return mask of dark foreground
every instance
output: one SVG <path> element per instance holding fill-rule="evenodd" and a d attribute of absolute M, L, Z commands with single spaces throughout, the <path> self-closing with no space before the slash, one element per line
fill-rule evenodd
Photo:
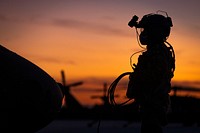
<path fill-rule="evenodd" d="M 88 120 L 56 120 L 50 123 L 50 124 L 39 131 L 35 133 L 98 133 L 98 121 Z M 100 122 L 99 133 L 140 133 L 140 123 L 131 123 L 126 121 L 122 121 L 104 120 Z M 181 124 L 177 123 L 170 124 L 164 128 L 164 133 L 200 133 L 200 126 L 196 126 L 196 125 L 186 127 Z"/>

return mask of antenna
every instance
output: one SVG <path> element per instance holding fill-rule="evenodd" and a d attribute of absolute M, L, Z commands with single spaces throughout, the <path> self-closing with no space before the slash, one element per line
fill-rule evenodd
<path fill-rule="evenodd" d="M 66 87 L 66 83 L 64 70 L 61 70 L 62 83 L 64 87 L 65 85 Z"/>

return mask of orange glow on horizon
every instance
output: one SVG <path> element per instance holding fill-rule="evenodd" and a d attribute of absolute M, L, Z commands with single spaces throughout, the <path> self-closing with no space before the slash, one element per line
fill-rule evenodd
<path fill-rule="evenodd" d="M 135 29 L 128 27 L 128 23 L 133 15 L 138 15 L 140 20 L 144 14 L 154 13 L 161 9 L 167 12 L 172 19 L 173 25 L 170 36 L 168 40 L 174 48 L 176 56 L 176 66 L 175 75 L 172 80 L 175 82 L 200 82 L 200 53 L 199 36 L 200 32 L 199 4 L 185 0 L 181 5 L 174 1 L 163 1 L 158 3 L 151 1 L 103 1 L 101 2 L 93 0 L 94 1 L 49 1 L 48 3 L 43 1 L 24 1 L 22 5 L 18 1 L 8 2 L 2 2 L 0 6 L 0 40 L 2 45 L 24 57 L 40 67 L 56 80 L 57 82 L 61 82 L 60 70 L 65 70 L 67 83 L 73 82 L 79 80 L 85 81 L 83 87 L 100 88 L 104 82 L 110 83 L 123 72 L 132 71 L 130 64 L 130 56 L 136 51 L 141 50 L 136 39 Z M 133 62 L 137 62 L 138 55 L 133 57 Z M 187 9 L 184 4 L 188 4 Z"/>

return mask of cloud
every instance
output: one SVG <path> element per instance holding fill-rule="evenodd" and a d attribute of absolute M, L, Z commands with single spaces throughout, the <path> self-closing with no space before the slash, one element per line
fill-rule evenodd
<path fill-rule="evenodd" d="M 99 23 L 95 23 L 82 21 L 73 19 L 54 19 L 53 21 L 53 25 L 58 26 L 64 28 L 70 28 L 78 30 L 87 31 L 92 32 L 97 34 L 108 35 L 120 36 L 129 37 L 131 36 L 132 38 L 132 34 L 121 29 L 117 28 L 107 25 Z"/>
<path fill-rule="evenodd" d="M 12 15 L 14 16 L 10 15 L 0 14 L 0 23 L 5 23 L 13 25 L 14 24 L 18 24 L 16 25 L 23 24 L 21 25 L 28 24 L 35 24 L 42 25 L 46 25 L 48 20 L 46 17 L 39 14 L 32 14 L 25 16 L 26 15 L 22 16 L 18 16 Z"/>
<path fill-rule="evenodd" d="M 5 14 L 0 14 L 0 22 L 7 23 L 18 23 L 25 24 L 23 23 L 31 24 L 48 25 L 50 25 L 48 24 L 67 29 L 68 28 L 69 28 L 81 31 L 95 33 L 95 34 L 108 35 L 119 36 L 128 37 L 132 37 L 132 34 L 129 32 L 119 28 L 112 26 L 100 23 L 96 23 L 83 21 L 74 19 L 60 19 L 62 18 L 54 19 L 53 20 L 50 18 L 42 17 L 41 15 L 35 14 L 31 14 L 31 15 L 24 18 L 20 17 L 4 15 Z M 107 16 L 103 18 L 102 19 L 106 21 L 110 21 L 114 19 L 112 18 Z"/>
<path fill-rule="evenodd" d="M 7 16 L 0 14 L 0 21 L 6 22 L 11 20 L 7 17 Z"/>
<path fill-rule="evenodd" d="M 65 64 L 72 65 L 76 65 L 76 63 L 74 61 L 70 60 L 63 60 L 55 58 L 49 57 L 40 57 L 38 60 L 40 61 L 53 63 L 60 64 Z"/>
<path fill-rule="evenodd" d="M 200 24 L 194 24 L 191 26 L 194 33 L 199 37 L 200 29 Z"/>
<path fill-rule="evenodd" d="M 77 65 L 75 64 L 77 63 L 72 60 L 64 60 L 54 57 L 41 56 L 35 55 L 27 55 L 30 56 L 34 61 L 45 62 L 57 64 L 62 64 L 73 65 Z"/>

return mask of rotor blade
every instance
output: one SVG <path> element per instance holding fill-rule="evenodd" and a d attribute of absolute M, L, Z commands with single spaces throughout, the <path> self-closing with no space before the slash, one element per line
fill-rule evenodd
<path fill-rule="evenodd" d="M 188 87 L 181 87 L 175 86 L 171 88 L 173 89 L 171 90 L 178 91 L 189 91 L 196 92 L 200 92 L 200 88 L 196 88 Z"/>
<path fill-rule="evenodd" d="M 102 98 L 102 96 L 91 96 L 92 99 Z"/>
<path fill-rule="evenodd" d="M 81 80 L 80 82 L 76 82 L 71 84 L 66 85 L 67 87 L 78 86 L 83 84 L 83 82 Z"/>

